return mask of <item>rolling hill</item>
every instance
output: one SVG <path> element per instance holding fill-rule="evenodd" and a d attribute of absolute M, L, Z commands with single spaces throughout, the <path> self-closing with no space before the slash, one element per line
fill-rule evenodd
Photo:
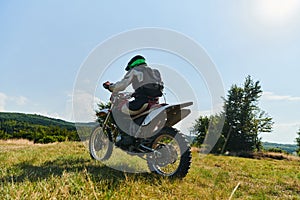
<path fill-rule="evenodd" d="M 283 144 L 277 143 L 263 142 L 263 145 L 264 149 L 268 150 L 271 149 L 280 149 L 286 152 L 291 154 L 295 152 L 296 152 L 297 146 L 296 144 Z"/>
<path fill-rule="evenodd" d="M 0 112 L 0 122 L 7 121 L 13 121 L 27 123 L 34 125 L 49 126 L 57 126 L 61 128 L 65 128 L 69 130 L 73 130 L 76 124 L 59 119 L 51 118 L 40 115 L 35 114 L 15 113 L 4 112 Z"/>
<path fill-rule="evenodd" d="M 76 141 L 80 140 L 77 134 L 75 124 L 70 122 L 65 121 L 60 119 L 56 119 L 34 114 L 14 113 L 0 112 L 0 139 L 13 139 L 17 138 L 27 139 L 33 141 L 37 143 L 47 143 L 67 140 Z"/>

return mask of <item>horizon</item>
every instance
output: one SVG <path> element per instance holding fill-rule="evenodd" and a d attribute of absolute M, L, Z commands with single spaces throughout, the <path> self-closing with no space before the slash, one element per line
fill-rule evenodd
<path fill-rule="evenodd" d="M 35 115 L 42 117 L 44 117 L 55 120 L 59 120 L 69 123 L 75 124 L 79 123 L 78 124 L 82 123 L 86 124 L 84 123 L 98 123 L 94 121 L 88 122 L 79 122 L 64 120 L 66 119 L 56 118 L 51 116 L 47 116 L 40 114 L 34 113 L 30 113 L 14 112 L 4 112 L 0 111 L 0 113 L 17 114 Z M 264 143 L 276 144 L 291 145 L 297 145 L 296 142 L 292 143 L 282 143 L 267 141 L 261 141 Z M 187 135 L 189 137 L 194 137 L 197 135 L 189 133 L 184 135 Z"/>

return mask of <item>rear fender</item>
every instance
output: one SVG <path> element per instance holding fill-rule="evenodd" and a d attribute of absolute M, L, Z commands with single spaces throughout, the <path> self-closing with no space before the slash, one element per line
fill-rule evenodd
<path fill-rule="evenodd" d="M 184 103 L 175 105 L 166 105 L 156 109 L 147 115 L 143 123 L 142 122 L 142 126 L 147 126 L 152 123 L 154 123 L 161 122 L 159 123 L 164 125 L 162 126 L 173 126 L 184 118 L 191 113 L 190 109 L 182 109 L 185 107 L 189 106 L 193 104 L 193 102 L 186 102 L 188 103 Z"/>

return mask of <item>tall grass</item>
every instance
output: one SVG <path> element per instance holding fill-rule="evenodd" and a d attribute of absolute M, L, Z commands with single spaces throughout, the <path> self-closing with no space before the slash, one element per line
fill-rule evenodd
<path fill-rule="evenodd" d="M 148 173 L 134 174 L 120 172 L 91 159 L 85 147 L 79 142 L 68 142 L 42 145 L 0 142 L 0 199 L 186 199 L 228 199 L 232 194 L 232 199 L 300 199 L 300 161 L 268 160 L 260 160 L 209 155 L 204 157 L 196 153 L 193 156 L 191 169 L 187 177 L 182 180 L 171 180 Z M 235 187 L 236 191 L 232 193 Z"/>

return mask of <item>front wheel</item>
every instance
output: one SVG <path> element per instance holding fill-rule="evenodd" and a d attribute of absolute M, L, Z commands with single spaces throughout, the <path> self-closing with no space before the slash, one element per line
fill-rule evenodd
<path fill-rule="evenodd" d="M 90 156 L 94 159 L 98 160 L 99 161 L 104 161 L 109 159 L 112 153 L 113 148 L 112 139 L 111 133 L 105 130 L 100 126 L 96 126 L 93 130 L 89 141 L 89 148 Z"/>
<path fill-rule="evenodd" d="M 149 169 L 153 172 L 167 177 L 174 178 L 184 178 L 187 174 L 189 170 L 191 162 L 191 151 L 189 143 L 183 134 L 179 132 L 175 129 L 170 127 L 165 127 L 156 135 L 152 137 L 156 137 L 151 144 L 151 148 L 156 151 L 150 154 L 149 154 L 147 158 L 147 162 Z"/>

